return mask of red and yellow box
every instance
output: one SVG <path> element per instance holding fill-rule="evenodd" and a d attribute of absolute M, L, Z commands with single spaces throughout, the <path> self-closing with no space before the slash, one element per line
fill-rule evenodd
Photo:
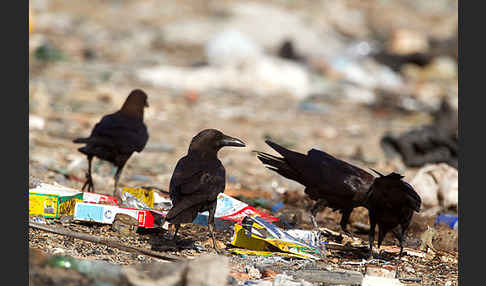
<path fill-rule="evenodd" d="M 74 220 L 83 221 L 95 222 L 109 224 L 113 224 L 116 214 L 126 214 L 138 220 L 138 227 L 153 228 L 154 226 L 154 217 L 149 210 L 138 209 L 122 207 L 114 205 L 108 205 L 102 204 L 81 202 L 77 202 L 75 206 L 74 212 L 73 216 Z"/>

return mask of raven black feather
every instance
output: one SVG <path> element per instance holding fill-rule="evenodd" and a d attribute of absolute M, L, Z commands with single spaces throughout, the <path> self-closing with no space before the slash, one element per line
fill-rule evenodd
<path fill-rule="evenodd" d="M 412 218 L 414 212 L 420 212 L 421 198 L 415 191 L 412 186 L 401 179 L 404 177 L 396 173 L 391 173 L 385 176 L 377 172 L 379 177 L 375 179 L 368 192 L 369 212 L 370 227 L 369 240 L 370 251 L 372 254 L 372 247 L 374 240 L 375 228 L 377 223 L 379 228 L 378 237 L 378 248 L 379 248 L 386 234 L 391 231 L 399 241 L 400 247 L 400 256 L 402 255 L 403 249 L 403 240 Z"/>
<path fill-rule="evenodd" d="M 84 190 L 87 185 L 89 191 L 94 191 L 94 186 L 91 174 L 91 164 L 94 157 L 110 162 L 116 166 L 117 170 L 115 174 L 114 195 L 116 195 L 117 187 L 120 175 L 126 162 L 134 152 L 140 152 L 144 149 L 149 137 L 146 126 L 143 121 L 144 108 L 148 106 L 146 93 L 141 90 L 137 89 L 131 92 L 125 101 L 121 109 L 114 113 L 106 115 L 95 125 L 89 137 L 85 138 L 78 138 L 73 140 L 74 143 L 85 143 L 86 145 L 77 149 L 88 157 L 88 170 L 86 176 L 87 179 L 81 190 Z"/>
<path fill-rule="evenodd" d="M 169 211 L 166 217 L 168 222 L 176 226 L 173 238 L 176 239 L 177 232 L 181 223 L 191 223 L 196 217 L 198 212 L 209 211 L 208 228 L 213 240 L 213 245 L 216 251 L 217 249 L 213 232 L 214 228 L 214 217 L 217 199 L 218 194 L 224 192 L 225 186 L 225 168 L 217 157 L 217 152 L 223 147 L 227 146 L 244 147 L 245 145 L 241 140 L 228 136 L 217 130 L 213 129 L 207 129 L 198 133 L 192 140 L 189 147 L 188 153 L 178 161 L 171 178 L 169 190 L 173 206 Z"/>
<path fill-rule="evenodd" d="M 264 141 L 283 157 L 278 157 L 262 152 L 257 152 L 257 158 L 270 169 L 289 179 L 296 181 L 305 186 L 304 192 L 313 200 L 317 201 L 311 209 L 311 219 L 316 229 L 318 224 L 315 221 L 316 213 L 328 206 L 334 210 L 339 210 L 342 214 L 340 225 L 344 232 L 350 235 L 347 229 L 347 224 L 351 213 L 354 208 L 360 206 L 367 207 L 366 198 L 366 193 L 374 178 L 371 174 L 357 167 L 336 158 L 325 152 L 314 149 L 309 150 L 307 155 L 289 150 L 271 141 Z"/>

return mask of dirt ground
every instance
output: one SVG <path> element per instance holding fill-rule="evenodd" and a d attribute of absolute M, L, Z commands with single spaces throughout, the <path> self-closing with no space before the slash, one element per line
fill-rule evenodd
<path fill-rule="evenodd" d="M 227 190 L 245 190 L 274 201 L 281 200 L 284 192 L 296 192 L 300 203 L 285 206 L 303 217 L 298 228 L 311 229 L 307 211 L 311 202 L 303 196 L 303 186 L 285 179 L 263 167 L 252 151 L 257 150 L 273 153 L 263 140 L 270 137 L 301 153 L 315 147 L 363 168 L 371 167 L 386 172 L 400 172 L 410 181 L 419 169 L 406 167 L 399 158 L 387 159 L 378 142 L 386 132 L 401 133 L 421 124 L 429 123 L 431 118 L 427 112 L 402 110 L 397 104 L 381 104 L 379 92 L 375 103 L 368 104 L 323 92 L 309 99 L 316 106 L 324 107 L 324 112 L 307 112 L 302 107 L 303 99 L 285 93 L 264 95 L 248 94 L 233 90 L 215 90 L 205 91 L 183 90 L 149 84 L 134 75 L 137 69 L 161 64 L 186 67 L 205 60 L 202 45 L 167 42 L 160 30 L 175 21 L 215 17 L 215 6 L 243 1 L 97 1 L 36 1 L 32 0 L 34 30 L 30 37 L 29 52 L 29 176 L 46 183 L 57 183 L 78 189 L 82 186 L 87 165 L 85 158 L 71 141 L 78 136 L 88 136 L 92 127 L 105 114 L 116 111 L 133 88 L 141 88 L 147 92 L 150 107 L 145 111 L 145 120 L 150 136 L 147 148 L 141 153 L 135 153 L 128 162 L 120 180 L 120 186 L 150 185 L 167 190 L 175 163 L 186 153 L 191 138 L 202 129 L 215 128 L 243 140 L 248 146 L 243 149 L 222 149 L 219 154 L 227 173 Z M 430 37 L 445 38 L 454 36 L 454 14 L 457 23 L 457 2 L 440 0 L 437 5 L 418 4 L 421 1 L 342 1 L 342 5 L 335 1 L 276 1 L 253 1 L 270 3 L 289 12 L 304 15 L 311 24 L 323 22 L 348 39 L 366 38 L 377 34 L 388 36 L 394 29 L 403 27 L 420 31 Z M 394 254 L 398 243 L 389 234 L 383 242 L 390 255 L 388 263 L 397 267 L 402 277 L 422 277 L 421 283 L 405 283 L 409 285 L 457 285 L 458 271 L 458 252 L 431 251 L 423 257 L 406 255 L 399 261 Z M 98 259 L 124 265 L 149 262 L 157 259 L 29 228 L 29 246 L 50 254 L 70 255 L 77 258 Z M 145 230 L 131 236 L 121 236 L 108 225 L 71 223 L 63 226 L 72 230 L 117 239 L 123 243 L 151 249 L 161 233 Z M 181 237 L 193 241 L 197 248 L 167 252 L 177 256 L 192 257 L 210 251 L 210 240 L 205 226 L 185 225 L 180 231 Z M 437 95 L 457 101 L 457 73 L 455 78 L 439 79 L 420 78 L 408 79 L 405 83 L 415 91 L 428 83 L 429 90 L 440 86 L 448 91 Z M 363 266 L 343 262 L 358 262 L 364 258 L 351 253 L 329 250 L 327 259 L 317 263 L 323 266 L 362 271 Z M 93 177 L 97 192 L 112 195 L 114 168 L 95 159 Z M 415 214 L 404 247 L 418 251 L 421 235 L 436 219 Z M 339 232 L 340 214 L 326 209 L 317 216 L 320 226 Z M 367 210 L 358 208 L 351 214 L 351 231 L 359 233 L 359 223 L 368 224 Z M 232 274 L 244 272 L 240 256 L 226 252 L 231 259 Z M 217 238 L 223 244 L 229 243 L 233 230 L 217 231 Z M 363 24 L 345 20 L 357 9 L 362 12 Z M 362 246 L 367 245 L 367 234 L 356 235 Z M 275 54 L 275 49 L 266 48 L 268 54 Z M 57 220 L 49 220 L 54 225 L 62 225 Z M 387 13 L 379 12 L 387 5 Z M 259 208 L 269 213 L 271 209 Z"/>

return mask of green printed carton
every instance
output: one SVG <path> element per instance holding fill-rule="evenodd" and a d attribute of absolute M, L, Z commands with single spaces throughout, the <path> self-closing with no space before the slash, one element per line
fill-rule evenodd
<path fill-rule="evenodd" d="M 83 202 L 83 193 L 79 191 L 59 185 L 42 184 L 35 188 L 29 189 L 29 215 L 42 215 L 47 218 L 59 218 L 66 215 L 73 215 L 76 202 Z"/>

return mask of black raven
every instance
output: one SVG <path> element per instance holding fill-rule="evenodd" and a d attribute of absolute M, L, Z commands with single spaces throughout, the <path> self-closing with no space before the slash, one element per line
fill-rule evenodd
<path fill-rule="evenodd" d="M 367 207 L 366 200 L 366 194 L 374 178 L 371 174 L 357 167 L 338 159 L 323 151 L 312 149 L 306 155 L 289 150 L 271 141 L 264 141 L 283 157 L 278 157 L 262 152 L 257 152 L 258 159 L 270 169 L 289 179 L 296 181 L 305 186 L 304 192 L 313 200 L 316 202 L 311 209 L 311 219 L 315 228 L 318 228 L 315 219 L 316 214 L 325 207 L 329 207 L 335 210 L 339 210 L 342 214 L 340 225 L 342 229 L 346 234 L 351 235 L 347 230 L 347 224 L 351 213 L 354 208 L 360 206 Z"/>
<path fill-rule="evenodd" d="M 208 228 L 212 238 L 214 250 L 218 251 L 213 231 L 214 229 L 214 218 L 216 207 L 218 194 L 224 192 L 225 188 L 225 168 L 217 157 L 217 153 L 221 148 L 226 146 L 245 147 L 245 144 L 241 140 L 228 136 L 217 130 L 213 129 L 207 129 L 198 133 L 191 141 L 187 154 L 178 161 L 171 178 L 169 190 L 173 206 L 167 214 L 166 219 L 168 222 L 175 225 L 175 230 L 173 239 L 176 239 L 177 232 L 181 223 L 191 223 L 196 217 L 198 212 L 209 211 Z"/>
<path fill-rule="evenodd" d="M 114 179 L 114 196 L 116 194 L 119 178 L 125 164 L 134 151 L 140 152 L 144 149 L 149 137 L 146 126 L 143 121 L 144 112 L 144 108 L 148 106 L 146 93 L 139 89 L 134 89 L 128 96 L 120 110 L 114 113 L 104 116 L 94 127 L 89 137 L 85 138 L 78 138 L 73 140 L 74 143 L 86 143 L 86 145 L 78 149 L 81 153 L 87 155 L 88 163 L 88 170 L 86 174 L 86 181 L 83 186 L 82 191 L 87 186 L 89 191 L 94 191 L 94 186 L 91 174 L 91 165 L 93 157 L 110 162 L 116 166 L 117 170 Z"/>
<path fill-rule="evenodd" d="M 379 176 L 374 181 L 367 194 L 368 198 L 370 227 L 369 238 L 370 253 L 372 254 L 372 246 L 374 241 L 375 227 L 377 223 L 379 228 L 378 237 L 378 248 L 379 248 L 387 232 L 391 231 L 399 241 L 400 247 L 400 252 L 399 256 L 401 257 L 403 250 L 403 239 L 410 223 L 412 218 L 413 212 L 420 212 L 421 198 L 409 184 L 402 180 L 403 176 L 393 172 L 385 176 L 375 171 Z"/>

